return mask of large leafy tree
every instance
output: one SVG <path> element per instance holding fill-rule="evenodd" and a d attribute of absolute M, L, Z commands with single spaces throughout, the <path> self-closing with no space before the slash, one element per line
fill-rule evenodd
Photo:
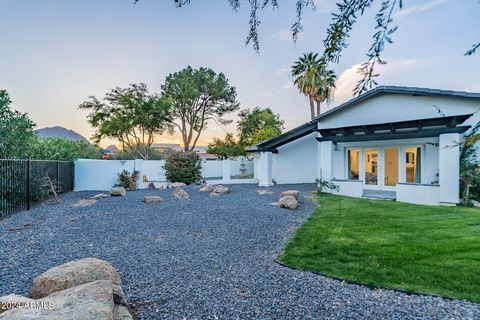
<path fill-rule="evenodd" d="M 35 139 L 34 129 L 35 125 L 33 121 L 29 119 L 28 115 L 12 109 L 10 106 L 12 102 L 6 90 L 0 90 L 0 159 L 4 159 L 25 158 L 29 156 L 31 146 Z"/>
<path fill-rule="evenodd" d="M 311 119 L 313 119 L 320 114 L 320 105 L 322 102 L 330 100 L 332 96 L 336 78 L 335 74 L 332 70 L 328 70 L 326 65 L 319 55 L 312 53 L 307 53 L 300 57 L 291 68 L 291 74 L 294 79 L 294 83 L 301 92 L 309 98 Z M 317 107 L 315 113 L 315 103 Z"/>
<path fill-rule="evenodd" d="M 270 139 L 282 133 L 284 126 L 284 121 L 280 119 L 279 115 L 274 113 L 270 108 L 262 108 L 256 107 L 252 109 L 244 109 L 238 114 L 239 118 L 237 125 L 237 129 L 240 135 L 240 143 L 246 147 L 252 146 L 261 142 L 262 141 Z"/>
<path fill-rule="evenodd" d="M 32 159 L 47 160 L 73 160 L 81 158 L 92 159 L 98 159 L 102 157 L 102 154 L 99 148 L 82 140 L 76 140 L 74 141 L 60 138 L 50 137 L 48 138 L 37 138 L 32 146 L 31 157 Z"/>
<path fill-rule="evenodd" d="M 195 147 L 202 132 L 206 129 L 209 122 L 213 121 L 221 125 L 231 123 L 231 120 L 224 119 L 223 116 L 237 110 L 239 105 L 236 99 L 236 89 L 229 84 L 228 80 L 223 73 L 217 73 L 209 68 L 204 68 L 194 69 L 190 66 L 178 72 L 168 75 L 162 88 L 162 94 L 170 100 L 172 104 L 172 123 L 181 133 L 185 151 L 193 150 Z"/>
<path fill-rule="evenodd" d="M 239 142 L 235 141 L 235 139 L 231 133 L 228 133 L 223 140 L 218 138 L 214 138 L 214 142 L 208 145 L 207 153 L 216 155 L 223 160 L 228 158 L 241 156 L 245 154 L 244 147 Z"/>
<path fill-rule="evenodd" d="M 113 89 L 101 100 L 92 95 L 88 101 L 84 102 L 78 107 L 89 111 L 88 118 L 89 123 L 96 129 L 93 139 L 97 144 L 102 138 L 114 138 L 119 140 L 122 144 L 122 148 L 127 148 L 134 151 L 137 156 L 144 159 L 148 159 L 150 148 L 156 135 L 162 134 L 165 132 L 173 133 L 171 113 L 171 100 L 154 94 L 149 93 L 147 87 L 143 82 L 139 84 L 132 84 L 126 88 L 117 87 Z"/>
<path fill-rule="evenodd" d="M 386 45 L 393 42 L 392 35 L 398 28 L 394 24 L 395 13 L 403 8 L 404 0 L 338 0 L 336 10 L 332 15 L 332 21 L 327 29 L 327 34 L 323 42 L 325 48 L 322 55 L 326 63 L 338 62 L 344 49 L 348 46 L 348 39 L 359 17 L 370 11 L 374 5 L 379 4 L 379 8 L 375 16 L 376 24 L 374 33 L 372 37 L 372 43 L 367 53 L 367 59 L 358 71 L 362 74 L 362 78 L 354 89 L 354 94 L 359 94 L 376 85 L 378 74 L 374 71 L 377 65 L 387 63 L 380 57 Z M 228 4 L 236 11 L 241 6 L 242 2 L 246 3 L 250 8 L 249 26 L 245 45 L 251 44 L 256 52 L 260 51 L 260 44 L 258 28 L 261 24 L 261 11 L 269 8 L 275 10 L 280 9 L 280 0 L 227 0 Z M 297 41 L 299 34 L 303 31 L 302 18 L 307 8 L 316 9 L 316 0 L 296 0 L 291 6 L 295 11 L 296 17 L 290 27 L 293 41 Z M 465 53 L 465 55 L 472 55 L 480 49 L 480 42 L 473 44 Z M 175 4 L 179 8 L 189 4 L 192 0 L 173 0 Z M 140 0 L 134 0 L 135 4 Z"/>

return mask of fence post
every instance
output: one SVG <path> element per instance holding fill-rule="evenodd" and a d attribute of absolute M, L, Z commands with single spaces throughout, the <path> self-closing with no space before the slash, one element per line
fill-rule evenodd
<path fill-rule="evenodd" d="M 56 192 L 59 192 L 59 178 L 60 180 L 59 174 L 60 170 L 59 169 L 59 163 L 61 162 L 57 161 L 56 164 L 57 175 L 56 176 Z"/>
<path fill-rule="evenodd" d="M 27 210 L 30 210 L 31 201 L 30 194 L 30 184 L 31 166 L 31 162 L 29 158 L 27 161 L 27 200 Z"/>

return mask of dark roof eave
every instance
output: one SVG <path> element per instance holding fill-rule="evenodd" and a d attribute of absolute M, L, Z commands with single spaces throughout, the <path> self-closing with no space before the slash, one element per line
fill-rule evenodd
<path fill-rule="evenodd" d="M 402 132 L 387 133 L 375 134 L 355 135 L 345 136 L 337 136 L 317 137 L 316 139 L 320 142 L 327 141 L 331 141 L 335 143 L 350 142 L 372 141 L 385 140 L 396 140 L 418 138 L 438 137 L 440 134 L 451 133 L 463 133 L 467 131 L 471 126 L 458 126 L 460 127 L 434 129 L 422 130 L 418 131 Z"/>

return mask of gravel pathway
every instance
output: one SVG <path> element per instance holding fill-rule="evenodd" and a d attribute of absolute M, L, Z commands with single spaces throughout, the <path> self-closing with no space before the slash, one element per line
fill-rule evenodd
<path fill-rule="evenodd" d="M 411 295 L 388 290 L 373 290 L 363 286 L 348 284 L 307 272 L 292 270 L 273 262 L 298 227 L 314 209 L 314 204 L 302 198 L 299 210 L 293 212 L 268 205 L 277 199 L 280 191 L 292 188 L 299 189 L 304 196 L 314 189 L 313 185 L 278 186 L 273 188 L 275 195 L 257 195 L 254 185 L 232 185 L 232 193 L 213 198 L 190 187 L 185 188 L 192 199 L 188 201 L 175 200 L 171 196 L 172 189 L 161 192 L 145 191 L 129 192 L 126 197 L 103 199 L 90 206 L 71 208 L 72 204 L 96 193 L 92 192 L 71 193 L 64 196 L 61 204 L 39 207 L 27 212 L 20 212 L 0 222 L 0 296 L 11 293 L 27 295 L 35 277 L 49 268 L 74 259 L 93 256 L 108 261 L 118 269 L 124 282 L 124 290 L 139 319 L 178 319 L 182 318 L 203 319 L 243 319 L 247 318 L 270 319 L 370 319 L 374 318 L 391 319 L 480 319 L 480 305 L 456 300 L 449 300 L 435 297 Z M 152 205 L 142 204 L 143 195 L 162 195 L 164 202 Z M 15 232 L 7 229 L 32 222 L 30 227 Z"/>

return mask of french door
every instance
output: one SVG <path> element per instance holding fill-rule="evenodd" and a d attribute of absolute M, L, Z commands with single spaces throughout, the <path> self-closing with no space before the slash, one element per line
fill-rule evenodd
<path fill-rule="evenodd" d="M 378 190 L 394 190 L 399 178 L 399 151 L 398 147 L 372 147 L 372 148 L 363 148 L 364 170 L 364 188 Z"/>

